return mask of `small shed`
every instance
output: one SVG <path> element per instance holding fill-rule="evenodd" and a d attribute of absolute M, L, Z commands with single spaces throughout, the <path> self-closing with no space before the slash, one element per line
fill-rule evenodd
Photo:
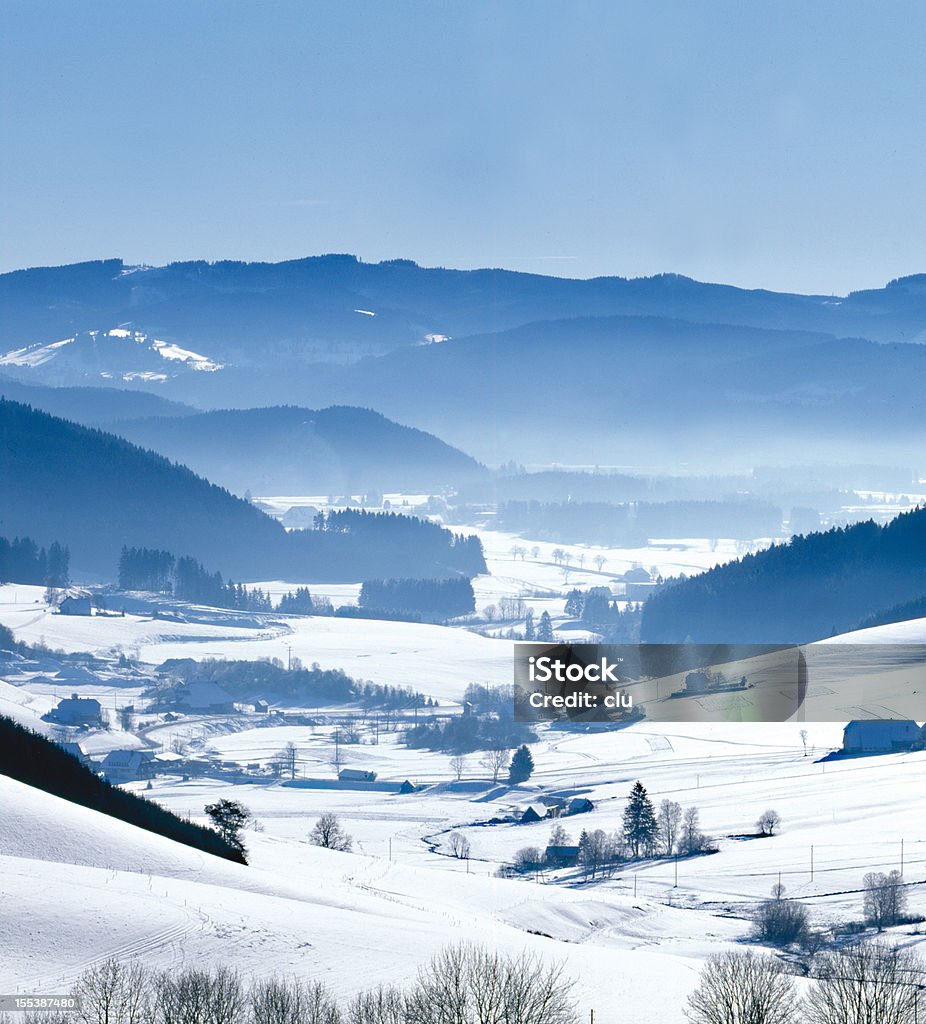
<path fill-rule="evenodd" d="M 402 795 L 407 795 L 415 792 L 416 788 L 410 781 L 406 779 L 399 788 L 398 793 Z"/>
<path fill-rule="evenodd" d="M 548 815 L 547 807 L 530 805 L 522 812 L 519 818 L 519 823 L 524 824 L 536 823 L 545 819 Z"/>
<path fill-rule="evenodd" d="M 377 775 L 375 771 L 348 768 L 344 768 L 339 772 L 338 777 L 340 781 L 375 782 Z"/>
<path fill-rule="evenodd" d="M 555 867 L 570 867 L 574 866 L 578 863 L 579 853 L 579 845 L 548 845 L 545 852 L 545 860 L 548 865 Z"/>
<path fill-rule="evenodd" d="M 566 813 L 570 815 L 589 812 L 595 809 L 592 801 L 584 797 L 575 797 L 569 801 Z"/>

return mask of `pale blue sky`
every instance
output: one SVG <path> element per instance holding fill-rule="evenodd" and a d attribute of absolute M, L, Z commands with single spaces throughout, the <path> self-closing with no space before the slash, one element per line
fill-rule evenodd
<path fill-rule="evenodd" d="M 569 276 L 679 272 L 702 279 L 799 291 L 844 292 L 926 269 L 925 6 L 917 2 L 541 2 L 314 2 L 0 0 L 0 269 L 114 256 L 150 264 L 190 258 L 284 259 L 332 251 L 356 253 L 367 260 L 406 256 L 426 265 L 499 266 Z"/>

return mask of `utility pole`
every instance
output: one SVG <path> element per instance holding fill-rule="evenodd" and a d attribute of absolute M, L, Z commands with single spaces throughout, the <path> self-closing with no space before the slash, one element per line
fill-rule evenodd
<path fill-rule="evenodd" d="M 678 853 L 675 854 L 674 863 L 675 876 L 674 881 L 674 887 L 678 887 Z"/>
<path fill-rule="evenodd" d="M 904 871 L 904 839 L 902 836 L 901 841 L 900 871 L 901 877 L 903 877 Z"/>
<path fill-rule="evenodd" d="M 812 883 L 814 876 L 814 848 L 811 844 L 810 851 L 810 879 Z"/>

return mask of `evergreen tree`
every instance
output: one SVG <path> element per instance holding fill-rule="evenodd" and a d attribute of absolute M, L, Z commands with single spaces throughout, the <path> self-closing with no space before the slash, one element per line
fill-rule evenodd
<path fill-rule="evenodd" d="M 657 838 L 657 823 L 654 808 L 642 783 L 638 780 L 633 787 L 623 817 L 623 829 L 626 842 L 634 858 L 648 853 L 654 848 Z"/>
<path fill-rule="evenodd" d="M 577 589 L 573 589 L 568 593 L 564 611 L 566 614 L 576 618 L 581 618 L 583 613 L 584 603 L 584 595 Z"/>
<path fill-rule="evenodd" d="M 521 745 L 515 752 L 512 758 L 509 768 L 509 783 L 516 784 L 527 781 L 532 775 L 534 768 L 533 758 L 527 745 Z"/>
<path fill-rule="evenodd" d="M 540 618 L 537 631 L 537 641 L 541 643 L 550 643 L 554 642 L 554 634 L 551 620 L 548 612 L 544 610 Z"/>
<path fill-rule="evenodd" d="M 525 621 L 525 625 L 524 640 L 530 642 L 536 640 L 536 630 L 534 624 L 533 611 L 529 609 L 526 614 Z"/>

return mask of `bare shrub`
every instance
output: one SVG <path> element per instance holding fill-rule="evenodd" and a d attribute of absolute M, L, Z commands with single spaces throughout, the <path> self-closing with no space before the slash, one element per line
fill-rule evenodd
<path fill-rule="evenodd" d="M 801 1019 L 795 993 L 793 978 L 784 972 L 776 958 L 748 953 L 727 952 L 710 958 L 703 969 L 698 986 L 688 999 L 687 1016 L 694 1024 L 791 1024 Z"/>
<path fill-rule="evenodd" d="M 776 886 L 773 890 L 772 898 L 761 903 L 753 920 L 753 931 L 756 938 L 773 945 L 784 946 L 804 941 L 809 929 L 809 915 L 803 904 L 784 898 L 785 889 L 781 886 Z"/>

